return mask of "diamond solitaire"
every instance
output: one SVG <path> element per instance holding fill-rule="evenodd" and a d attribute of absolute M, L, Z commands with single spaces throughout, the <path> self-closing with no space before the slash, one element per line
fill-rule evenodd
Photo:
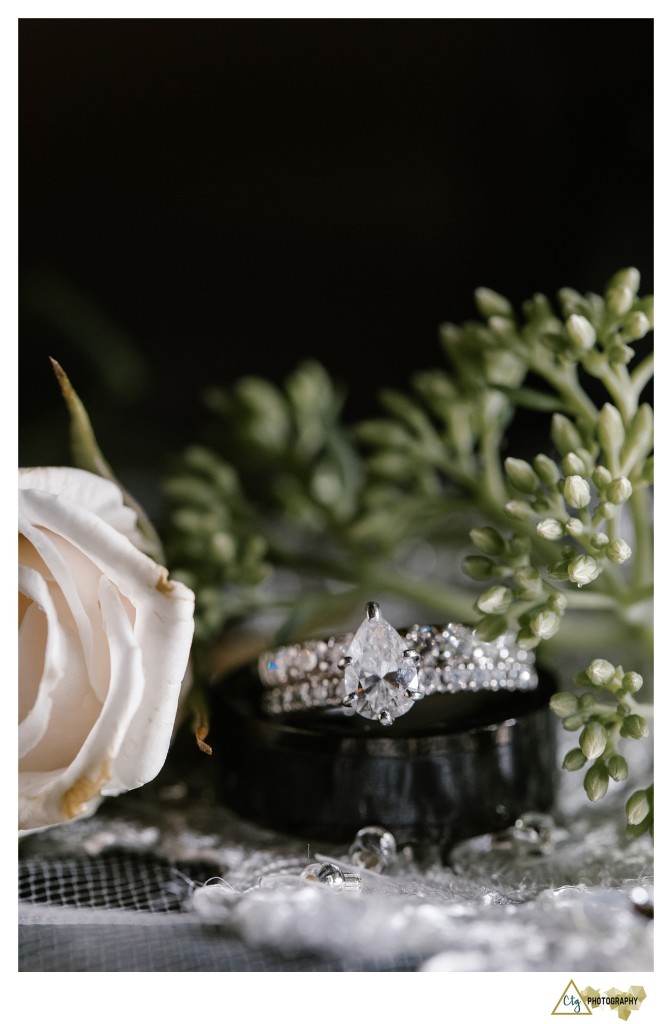
<path fill-rule="evenodd" d="M 357 713 L 364 717 L 379 721 L 384 725 L 391 725 L 395 719 L 404 714 L 424 695 L 419 686 L 417 662 L 418 655 L 389 623 L 380 614 L 379 606 L 372 602 L 367 605 L 367 616 L 355 634 L 344 659 L 345 695 L 343 705 L 349 713 Z"/>
<path fill-rule="evenodd" d="M 456 694 L 467 691 L 532 691 L 539 685 L 533 653 L 517 646 L 515 635 L 506 633 L 492 641 L 480 641 L 471 627 L 458 623 L 439 625 L 415 625 L 399 634 L 381 615 L 377 604 L 372 602 L 366 606 L 366 618 L 356 633 L 304 641 L 264 652 L 258 659 L 259 678 L 262 686 L 262 707 L 270 716 L 319 711 L 360 715 L 388 726 L 411 709 L 416 700 L 438 694 Z"/>

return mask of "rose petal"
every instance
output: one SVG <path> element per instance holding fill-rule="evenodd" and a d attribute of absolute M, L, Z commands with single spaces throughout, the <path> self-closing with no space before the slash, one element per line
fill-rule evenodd
<path fill-rule="evenodd" d="M 140 602 L 159 598 L 159 605 L 164 601 L 188 604 L 192 614 L 194 594 L 180 582 L 168 582 L 166 570 L 136 548 L 129 540 L 88 510 L 42 492 L 24 490 L 20 499 L 24 515 L 28 522 L 45 528 L 67 539 L 76 538 L 77 547 L 99 567 L 101 571 L 116 583 L 122 592 L 137 607 Z"/>
<path fill-rule="evenodd" d="M 88 509 L 131 540 L 135 546 L 141 546 L 141 537 L 137 528 L 137 516 L 134 510 L 125 505 L 123 493 L 116 483 L 84 470 L 67 467 L 38 467 L 19 469 L 19 489 L 30 489 L 66 497 L 68 501 Z"/>
<path fill-rule="evenodd" d="M 100 581 L 100 604 L 107 634 L 110 639 L 110 682 L 107 699 L 95 724 L 71 765 L 59 772 L 38 772 L 22 773 L 20 780 L 20 828 L 44 827 L 90 813 L 98 806 L 102 794 L 115 794 L 129 787 L 120 782 L 116 771 L 115 760 L 131 721 L 141 705 L 144 688 L 142 657 L 117 588 L 103 576 Z"/>
<path fill-rule="evenodd" d="M 20 633 L 20 663 L 22 667 L 21 697 L 25 699 L 25 688 L 23 673 L 30 670 L 30 660 L 35 654 L 28 654 L 27 659 L 21 650 L 22 634 L 36 652 L 38 647 L 34 630 L 28 619 L 31 610 L 36 609 L 46 620 L 46 635 L 44 645 L 40 653 L 42 662 L 37 692 L 34 701 L 30 701 L 31 706 L 26 708 L 19 726 L 19 759 L 36 746 L 46 732 L 55 691 L 65 672 L 64 641 L 57 614 L 46 583 L 41 575 L 28 567 L 19 566 L 19 589 L 32 603 L 31 608 L 26 612 Z"/>
<path fill-rule="evenodd" d="M 29 541 L 47 571 L 59 587 L 76 623 L 88 671 L 92 672 L 94 668 L 92 627 L 78 591 L 77 586 L 69 567 L 47 534 L 33 525 L 30 519 L 19 513 L 19 533 Z M 23 546 L 20 550 L 20 562 L 38 570 L 41 566 L 32 564 L 32 553 Z M 24 495 L 20 496 L 19 507 L 23 504 Z"/>
<path fill-rule="evenodd" d="M 186 593 L 175 583 L 175 590 L 163 595 L 164 600 L 140 603 L 136 609 L 135 636 L 142 652 L 145 681 L 145 694 L 141 711 L 133 719 L 116 761 L 117 772 L 129 789 L 141 786 L 155 777 L 165 762 L 176 717 L 177 707 L 187 667 L 194 626 L 193 619 L 193 595 L 185 587 Z"/>

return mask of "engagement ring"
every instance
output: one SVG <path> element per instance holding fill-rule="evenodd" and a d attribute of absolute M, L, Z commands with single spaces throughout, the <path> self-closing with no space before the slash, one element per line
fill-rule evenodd
<path fill-rule="evenodd" d="M 366 608 L 366 617 L 356 632 L 321 640 L 310 640 L 265 653 L 259 658 L 258 669 L 264 692 L 262 704 L 265 713 L 277 715 L 322 709 L 339 709 L 346 714 L 356 714 L 388 726 L 411 709 L 417 701 L 433 694 L 455 694 L 467 691 L 523 691 L 536 689 L 538 682 L 533 653 L 516 646 L 514 634 L 505 634 L 489 642 L 480 641 L 472 629 L 462 624 L 416 625 L 400 635 L 381 615 L 379 606 L 372 601 Z"/>

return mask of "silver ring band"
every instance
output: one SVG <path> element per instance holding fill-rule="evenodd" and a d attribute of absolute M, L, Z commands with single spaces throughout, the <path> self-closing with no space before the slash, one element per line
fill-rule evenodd
<path fill-rule="evenodd" d="M 367 617 L 357 631 L 324 640 L 310 640 L 266 652 L 259 657 L 258 670 L 263 689 L 262 705 L 265 712 L 272 715 L 341 707 L 346 714 L 356 713 L 389 725 L 421 698 L 434 694 L 455 694 L 467 691 L 522 691 L 536 689 L 538 682 L 533 653 L 516 646 L 514 634 L 505 634 L 490 642 L 479 641 L 472 629 L 462 624 L 449 623 L 444 626 L 416 625 L 399 635 L 380 615 L 378 606 L 372 603 L 367 606 Z"/>

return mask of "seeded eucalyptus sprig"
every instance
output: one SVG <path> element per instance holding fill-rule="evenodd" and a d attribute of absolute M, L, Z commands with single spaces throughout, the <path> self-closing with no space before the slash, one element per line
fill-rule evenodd
<path fill-rule="evenodd" d="M 534 295 L 518 313 L 505 298 L 485 288 L 475 292 L 480 319 L 441 327 L 440 339 L 447 366 L 415 373 L 406 392 L 384 389 L 378 394 L 383 413 L 348 430 L 341 422 L 342 395 L 317 363 L 302 364 L 280 388 L 260 378 L 244 378 L 231 389 L 213 389 L 207 401 L 215 417 L 207 447 L 189 450 L 170 483 L 170 555 L 197 593 L 198 636 L 211 642 L 227 624 L 256 612 L 274 612 L 274 641 L 284 642 L 335 627 L 364 601 L 395 595 L 428 620 L 473 622 L 484 640 L 514 628 L 520 646 L 539 649 L 539 659 L 555 667 L 603 652 L 616 663 L 625 644 L 633 670 L 618 683 L 642 673 L 646 690 L 651 661 L 653 416 L 642 395 L 653 374 L 653 356 L 641 343 L 653 326 L 653 299 L 639 296 L 639 273 L 630 267 L 613 276 L 602 296 L 562 289 L 554 306 L 544 295 Z M 592 796 L 624 770 L 614 729 L 626 699 L 590 712 L 591 690 L 575 697 L 588 751 L 598 749 L 604 728 L 610 741 L 588 769 Z M 639 822 L 646 798 L 636 799 L 628 813 L 632 829 L 649 819 L 650 799 Z M 535 426 L 520 442 L 515 419 L 522 408 Z M 473 586 L 458 573 L 460 560 L 465 575 L 482 586 L 474 602 Z M 626 734 L 639 711 L 621 714 Z"/>
<path fill-rule="evenodd" d="M 377 502 L 405 512 L 410 529 L 422 529 L 440 541 L 444 525 L 466 508 L 472 518 L 486 520 L 470 534 L 478 553 L 463 561 L 465 574 L 488 585 L 477 601 L 478 629 L 485 640 L 497 635 L 504 626 L 516 628 L 520 645 L 531 648 L 556 634 L 565 610 L 605 611 L 636 631 L 647 648 L 652 587 L 652 543 L 650 490 L 653 474 L 653 420 L 651 407 L 640 398 L 653 373 L 652 355 L 644 355 L 630 372 L 636 344 L 652 329 L 653 299 L 638 297 L 639 273 L 630 267 L 611 278 L 603 297 L 562 289 L 557 313 L 546 298 L 538 294 L 524 304 L 520 319 L 505 298 L 483 288 L 476 292 L 476 302 L 485 321 L 443 326 L 441 336 L 451 369 L 418 374 L 412 380 L 413 397 L 384 391 L 381 397 L 393 418 L 363 423 L 358 436 L 375 450 L 369 464 Z M 518 405 L 549 415 L 549 434 L 532 457 L 504 456 L 510 422 Z"/>
<path fill-rule="evenodd" d="M 243 378 L 229 391 L 213 387 L 205 397 L 213 416 L 209 447 L 192 447 L 185 452 L 167 483 L 169 551 L 176 574 L 196 590 L 196 639 L 212 642 L 227 622 L 273 605 L 291 604 L 291 597 L 270 591 L 266 585 L 276 569 L 287 566 L 297 571 L 302 561 L 317 569 L 326 536 L 336 542 L 354 514 L 361 475 L 360 462 L 338 421 L 342 401 L 322 367 L 315 363 L 304 363 L 289 377 L 283 390 L 256 376 Z"/>
<path fill-rule="evenodd" d="M 616 667 L 605 659 L 594 659 L 585 671 L 575 676 L 575 683 L 580 692 L 560 692 L 551 697 L 551 710 L 561 718 L 563 727 L 570 732 L 579 732 L 578 745 L 567 752 L 562 767 L 569 771 L 580 771 L 588 764 L 584 777 L 584 788 L 589 799 L 596 802 L 606 795 L 611 780 L 621 783 L 627 779 L 629 771 L 628 763 L 622 749 L 625 741 L 642 739 L 650 735 L 643 708 L 638 705 L 634 697 L 642 688 L 643 678 L 639 673 L 631 671 L 625 673 L 621 665 Z M 648 831 L 653 832 L 653 806 L 652 791 L 637 791 L 631 795 L 626 804 L 628 834 L 634 837 Z"/>

